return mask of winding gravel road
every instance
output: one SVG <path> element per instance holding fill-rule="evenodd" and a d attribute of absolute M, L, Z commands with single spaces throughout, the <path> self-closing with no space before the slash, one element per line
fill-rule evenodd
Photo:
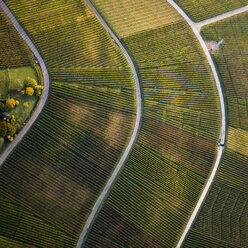
<path fill-rule="evenodd" d="M 224 98 L 217 72 L 204 41 L 200 35 L 199 31 L 202 26 L 218 21 L 231 16 L 248 10 L 248 6 L 238 9 L 198 23 L 194 23 L 173 0 L 167 0 L 183 17 L 191 27 L 199 41 L 207 58 L 213 73 L 218 91 L 220 102 L 222 119 L 221 120 L 221 127 L 217 157 L 213 168 L 203 191 L 191 216 L 177 245 L 177 248 L 181 247 L 198 213 L 215 178 L 223 154 L 226 132 L 226 122 Z M 133 62 L 129 55 L 119 40 L 112 31 L 89 0 L 85 1 L 95 14 L 115 42 L 119 47 L 125 56 L 132 70 L 136 86 L 137 108 L 136 120 L 133 132 L 129 142 L 119 162 L 96 202 L 85 224 L 77 244 L 77 248 L 81 248 L 91 226 L 95 218 L 119 173 L 122 168 L 134 145 L 138 135 L 140 127 L 142 114 L 142 101 L 140 85 L 138 76 Z M 48 72 L 44 62 L 38 51 L 21 26 L 3 1 L 4 0 L 0 0 L 0 6 L 8 17 L 18 32 L 27 44 L 39 62 L 42 72 L 44 80 L 44 88 L 42 97 L 35 111 L 25 126 L 11 144 L 7 148 L 0 158 L 0 168 L 8 156 L 15 147 L 22 139 L 28 130 L 39 116 L 48 98 L 50 83 Z"/>
<path fill-rule="evenodd" d="M 0 167 L 1 167 L 6 159 L 12 151 L 22 139 L 25 135 L 26 133 L 32 125 L 36 120 L 43 109 L 45 105 L 48 98 L 50 83 L 49 75 L 44 62 L 41 56 L 36 48 L 24 30 L 18 22 L 17 20 L 3 1 L 4 0 L 0 0 L 0 6 L 14 26 L 23 39 L 29 47 L 32 52 L 38 61 L 42 71 L 44 82 L 44 87 L 42 96 L 37 107 L 29 120 L 19 133 L 6 149 L 3 153 L 0 158 Z"/>
<path fill-rule="evenodd" d="M 95 219 L 97 214 L 100 210 L 106 198 L 110 191 L 111 187 L 115 181 L 118 176 L 120 171 L 124 165 L 134 145 L 139 133 L 141 123 L 142 111 L 142 104 L 141 89 L 139 79 L 133 62 L 131 58 L 126 50 L 120 41 L 100 15 L 96 9 L 90 1 L 86 0 L 86 2 L 90 8 L 94 13 L 109 34 L 113 40 L 119 47 L 125 56 L 131 68 L 134 77 L 136 89 L 136 119 L 135 124 L 132 135 L 128 144 L 119 162 L 110 177 L 104 188 L 93 207 L 91 212 L 82 231 L 77 244 L 76 248 L 81 248 L 90 229 Z"/>
<path fill-rule="evenodd" d="M 216 175 L 222 158 L 224 149 L 226 133 L 226 119 L 225 108 L 224 97 L 219 78 L 215 67 L 211 57 L 203 39 L 200 34 L 198 27 L 173 0 L 167 0 L 181 15 L 191 27 L 198 40 L 199 41 L 204 52 L 206 56 L 212 70 L 215 80 L 219 96 L 220 103 L 221 109 L 221 124 L 217 156 L 215 163 L 212 169 L 211 173 L 199 199 L 182 234 L 175 248 L 180 248 L 185 240 L 189 232 L 196 217 L 204 202 Z M 205 25 L 209 23 L 207 23 L 207 21 Z"/>

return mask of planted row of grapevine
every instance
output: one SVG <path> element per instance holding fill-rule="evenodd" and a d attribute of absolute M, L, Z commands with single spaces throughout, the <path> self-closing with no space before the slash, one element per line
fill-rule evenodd
<path fill-rule="evenodd" d="M 226 97 L 229 122 L 227 141 L 227 146 L 220 169 L 212 189 L 201 211 L 193 229 L 185 243 L 185 247 L 248 247 L 248 242 L 247 224 L 248 222 L 248 187 L 247 183 L 248 167 L 248 160 L 247 153 L 248 147 L 246 139 L 248 132 L 248 107 L 247 102 L 248 98 L 247 83 L 248 78 L 247 69 L 247 53 L 248 45 L 247 41 L 248 35 L 247 31 L 248 15 L 246 12 L 239 15 L 234 16 L 203 28 L 203 35 L 207 41 L 212 40 L 217 41 L 224 38 L 224 43 L 213 55 L 218 70 L 223 84 Z M 197 246 L 200 242 L 202 246 Z"/>
<path fill-rule="evenodd" d="M 151 30 L 159 26 L 163 26 L 167 24 L 172 22 L 176 22 L 181 19 L 179 13 L 175 11 L 173 7 L 166 1 L 160 0 L 138 1 L 112 0 L 108 0 L 107 5 L 105 0 L 93 0 L 100 12 L 118 35 L 121 38 L 146 30 Z"/>
<path fill-rule="evenodd" d="M 0 214 L 1 218 L 0 227 L 1 230 L 0 243 L 2 247 L 29 247 L 27 248 L 36 247 L 58 247 L 58 245 L 61 247 L 71 247 L 72 238 L 69 234 L 65 232 L 60 230 L 55 226 L 50 225 L 50 223 L 45 221 L 39 216 L 32 213 L 28 210 L 22 207 L 14 201 L 7 198 L 1 195 Z M 35 227 L 36 231 L 33 231 Z"/>
<path fill-rule="evenodd" d="M 220 119 L 217 90 L 207 62 L 199 45 L 191 30 L 183 20 L 177 20 L 173 23 L 173 18 L 165 25 L 158 25 L 151 29 L 147 28 L 149 23 L 139 32 L 134 30 L 132 34 L 125 36 L 122 40 L 134 59 L 139 71 L 142 86 L 144 102 L 144 118 L 139 137 L 133 152 L 94 224 L 85 243 L 85 247 L 147 247 L 174 247 L 181 233 L 200 194 L 212 165 L 215 159 Z M 114 26 L 114 20 L 111 13 L 105 13 L 111 10 L 111 3 L 96 0 L 94 2 L 110 25 Z M 165 8 L 169 4 L 165 1 L 160 3 L 160 9 Z M 122 16 L 125 10 L 119 7 L 117 15 Z M 135 5 L 139 1 L 125 1 L 125 4 Z M 167 14 L 176 15 L 176 11 L 168 10 Z M 151 2 L 146 2 L 146 7 L 152 6 Z M 138 15 L 139 10 L 131 9 Z M 118 25 L 113 31 L 119 32 Z M 152 17 L 158 20 L 160 15 Z M 146 19 L 143 16 L 144 24 Z"/>
<path fill-rule="evenodd" d="M 228 2 L 215 0 L 175 0 L 176 3 L 180 5 L 185 12 L 195 21 L 198 22 L 224 13 L 244 6 L 248 4 L 248 0 L 229 0 Z"/>
<path fill-rule="evenodd" d="M 0 52 L 1 56 L 0 63 L 0 68 L 3 67 L 19 66 L 28 65 L 33 63 L 33 60 L 31 55 L 25 43 L 24 43 L 19 35 L 14 28 L 7 19 L 1 9 L 0 12 L 0 35 L 1 39 L 0 46 Z"/>
<path fill-rule="evenodd" d="M 63 1 L 5 1 L 9 6 L 29 35 L 41 53 L 48 68 L 51 80 L 51 85 L 49 99 L 44 110 L 24 139 L 2 166 L 0 173 L 0 192 L 15 205 L 21 204 L 22 208 L 28 209 L 23 212 L 21 219 L 13 213 L 9 213 L 7 219 L 11 221 L 18 231 L 12 237 L 8 234 L 11 230 L 11 226 L 6 226 L 6 236 L 14 241 L 22 241 L 37 247 L 70 247 L 74 245 L 84 223 L 105 183 L 121 156 L 129 140 L 135 120 L 135 86 L 131 71 L 125 58 L 111 40 L 99 22 L 85 4 L 75 0 Z M 56 228 L 58 235 L 53 234 Z"/>

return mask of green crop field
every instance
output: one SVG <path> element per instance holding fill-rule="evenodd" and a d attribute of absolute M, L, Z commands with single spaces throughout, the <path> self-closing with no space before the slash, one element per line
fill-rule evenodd
<path fill-rule="evenodd" d="M 0 46 L 0 52 L 1 56 L 0 63 L 0 68 L 3 67 L 20 66 L 32 64 L 33 62 L 32 54 L 30 53 L 29 49 L 26 44 L 21 38 L 14 28 L 11 23 L 5 16 L 4 12 L 0 9 L 0 35 L 1 39 Z"/>
<path fill-rule="evenodd" d="M 132 132 L 135 120 L 135 85 L 128 63 L 94 15 L 82 0 L 5 0 L 41 53 L 47 65 L 51 80 L 50 96 L 44 110 L 23 140 L 5 162 L 0 170 L 0 246 L 11 247 L 74 247 L 84 224 L 96 200 L 124 151 Z M 220 126 L 220 107 L 218 94 L 212 72 L 200 45 L 189 26 L 166 1 L 158 0 L 145 1 L 135 0 L 94 0 L 95 5 L 128 50 L 135 63 L 141 83 L 144 109 L 140 134 L 125 166 L 91 228 L 83 247 L 89 248 L 148 247 L 157 248 L 174 247 L 179 239 L 205 184 L 216 158 Z M 202 33 L 206 42 L 224 40 L 222 46 L 212 55 L 221 78 L 227 104 L 229 126 L 227 144 L 220 170 L 206 201 L 184 245 L 189 248 L 248 247 L 247 226 L 248 222 L 247 143 L 248 136 L 247 85 L 247 33 L 247 12 L 203 28 Z M 202 8 L 196 6 L 197 1 L 178 1 L 195 20 L 201 20 L 244 5 L 246 1 L 229 0 L 229 4 L 213 1 L 198 1 Z M 218 11 L 214 11 L 213 6 L 218 6 Z"/>
<path fill-rule="evenodd" d="M 217 106 L 217 94 L 215 90 L 215 84 L 203 55 L 200 51 L 201 48 L 184 22 L 180 22 L 144 32 L 122 39 L 134 57 L 136 63 L 140 70 L 142 84 L 144 95 L 144 107 L 145 115 L 181 129 L 208 139 L 215 141 L 218 136 L 218 128 L 219 114 L 216 110 Z M 176 30 L 177 38 L 176 39 L 174 30 Z"/>
<path fill-rule="evenodd" d="M 35 215 L 12 200 L 7 199 L 6 197 L 0 196 L 0 216 L 1 220 L 0 225 L 1 234 L 0 239 L 0 243 L 1 247 L 29 248 L 40 247 L 70 247 L 73 239 L 69 234 L 54 227 L 37 215 Z M 35 227 L 36 231 L 33 231 Z"/>
<path fill-rule="evenodd" d="M 5 199 L 0 205 L 7 214 L 1 215 L 0 222 L 6 223 L 9 219 L 12 225 L 6 225 L 4 230 L 0 228 L 0 244 L 14 243 L 18 247 L 22 247 L 23 242 L 31 247 L 72 247 L 76 241 L 82 227 L 94 203 L 116 164 L 119 160 L 126 146 L 132 132 L 135 119 L 136 106 L 135 87 L 133 76 L 126 60 L 99 22 L 85 4 L 75 0 L 57 1 L 11 1 L 6 1 L 42 55 L 48 68 L 51 80 L 51 85 L 49 99 L 42 113 L 34 124 L 21 143 L 7 159 L 0 170 L 0 187 L 1 197 Z M 4 208 L 7 201 L 14 207 L 13 211 Z"/>
<path fill-rule="evenodd" d="M 220 49 L 213 56 L 216 63 L 225 88 L 225 92 L 227 100 L 229 113 L 229 125 L 235 128 L 240 128 L 248 131 L 248 87 L 247 83 L 248 49 L 247 43 L 248 35 L 247 28 L 248 16 L 248 11 L 239 15 L 227 19 L 212 25 L 207 26 L 202 29 L 202 31 L 205 41 L 218 41 L 224 38 L 224 42 Z"/>
<path fill-rule="evenodd" d="M 248 4 L 248 0 L 230 0 L 226 1 L 214 0 L 175 0 L 175 1 L 192 19 L 194 21 L 198 22 L 224 13 L 244 6 Z"/>
<path fill-rule="evenodd" d="M 174 9 L 170 4 L 163 0 L 136 1 L 114 0 L 108 0 L 106 4 L 106 0 L 94 0 L 94 2 L 101 13 L 110 25 L 121 38 L 139 32 L 159 27 L 167 24 L 172 22 L 172 21 L 176 22 L 181 19 L 180 15 Z M 156 16 L 156 18 L 153 17 Z"/>
<path fill-rule="evenodd" d="M 216 63 L 223 84 L 227 101 L 229 124 L 227 140 L 227 148 L 225 152 L 222 164 L 213 187 L 198 217 L 193 230 L 190 234 L 185 244 L 185 247 L 216 247 L 216 243 L 220 247 L 248 247 L 248 235 L 247 231 L 248 217 L 248 187 L 247 183 L 248 167 L 248 145 L 247 141 L 248 133 L 248 97 L 247 84 L 248 76 L 247 72 L 248 58 L 247 33 L 248 13 L 246 12 L 241 14 L 205 27 L 202 30 L 204 37 L 207 41 L 224 39 L 223 45 L 212 55 Z"/>
<path fill-rule="evenodd" d="M 213 78 L 205 57 L 198 43 L 191 30 L 183 20 L 167 19 L 167 24 L 150 27 L 148 22 L 140 32 L 136 30 L 131 34 L 121 39 L 133 57 L 138 68 L 141 80 L 144 100 L 144 116 L 143 123 L 137 143 L 120 177 L 107 200 L 93 226 L 84 247 L 174 247 L 184 227 L 204 185 L 209 172 L 215 159 L 216 149 L 219 132 L 220 117 L 218 97 Z M 96 6 L 114 29 L 122 37 L 120 26 L 114 26 L 115 21 L 110 14 L 103 11 L 111 11 L 111 3 L 95 0 Z M 124 8 L 119 7 L 113 15 L 120 16 L 125 12 Z M 139 1 L 125 1 L 125 5 L 136 5 Z M 174 15 L 175 10 L 169 8 L 165 16 Z M 161 3 L 160 8 L 166 10 L 167 2 Z M 146 8 L 152 7 L 152 3 L 146 1 Z M 159 15 L 152 18 L 159 21 Z M 132 8 L 132 13 L 136 13 L 136 9 Z M 145 16 L 142 21 L 146 23 Z"/>

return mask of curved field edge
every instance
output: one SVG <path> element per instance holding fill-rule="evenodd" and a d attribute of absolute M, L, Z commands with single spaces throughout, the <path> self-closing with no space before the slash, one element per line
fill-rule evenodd
<path fill-rule="evenodd" d="M 185 247 L 204 247 L 207 243 L 211 247 L 219 246 L 217 247 L 247 247 L 248 243 L 247 228 L 248 197 L 247 174 L 248 163 L 247 144 L 248 137 L 247 92 L 247 69 L 248 59 L 247 54 L 248 48 L 246 28 L 248 21 L 248 12 L 242 13 L 204 27 L 202 33 L 207 41 L 216 40 L 223 38 L 225 43 L 212 55 L 214 59 L 224 86 L 228 110 L 228 127 L 226 148 L 221 166 L 214 184 L 198 217 L 185 243 Z"/>
<path fill-rule="evenodd" d="M 112 166 L 119 161 L 133 130 L 136 114 L 135 93 L 134 80 L 126 60 L 113 43 L 97 20 L 87 8 L 76 1 L 57 2 L 57 7 L 47 2 L 38 9 L 39 2 L 13 3 L 13 0 L 9 5 L 29 34 L 32 33 L 32 38 L 46 60 L 52 81 L 49 100 L 39 119 L 34 125 L 23 142 L 7 160 L 2 168 L 0 176 L 1 191 L 3 195 L 15 200 L 30 211 L 29 215 L 39 216 L 42 221 L 40 228 L 49 230 L 49 225 L 55 227 L 60 230 L 64 229 L 70 238 L 69 243 L 75 240 L 93 204 L 102 187 L 111 173 Z M 44 241 L 49 248 L 54 246 L 54 241 L 48 240 L 34 228 L 34 234 L 30 233 L 36 222 L 38 217 L 30 218 L 30 222 L 23 241 L 31 245 L 40 245 Z M 56 15 L 54 20 L 44 17 L 55 11 L 61 11 L 61 15 Z M 12 222 L 17 221 L 15 213 L 9 215 Z M 38 235 L 39 239 L 27 239 L 28 236 Z M 88 32 L 90 35 L 82 35 L 82 31 Z M 28 217 L 19 223 L 25 223 L 29 218 Z M 17 224 L 18 234 L 21 228 Z M 66 19 L 72 22 L 61 22 Z M 35 14 L 29 13 L 31 8 Z M 47 26 L 47 21 L 52 23 Z"/>
<path fill-rule="evenodd" d="M 140 23 L 145 22 L 146 15 L 142 15 L 142 7 L 145 11 L 149 10 L 148 1 L 145 7 L 139 1 L 132 1 L 128 9 L 111 12 L 112 5 L 123 4 L 118 1 L 111 1 L 111 4 L 96 0 L 94 2 L 107 21 L 111 24 L 113 19 L 117 28 L 113 30 L 122 37 L 125 44 L 132 55 L 139 70 L 144 96 L 144 119 L 141 132 L 133 153 L 129 159 L 128 163 L 95 222 L 84 247 L 92 247 L 104 245 L 108 247 L 131 245 L 139 247 L 164 247 L 172 246 L 179 235 L 175 230 L 183 229 L 185 216 L 189 217 L 191 211 L 198 196 L 192 192 L 201 188 L 217 156 L 208 161 L 208 166 L 202 162 L 202 168 L 186 159 L 190 155 L 185 152 L 185 139 L 195 140 L 198 147 L 188 143 L 187 149 L 199 152 L 201 146 L 206 149 L 205 142 L 212 141 L 211 149 L 207 153 L 215 156 L 221 123 L 216 117 L 210 127 L 215 126 L 218 132 L 210 131 L 205 133 L 195 127 L 187 118 L 190 114 L 194 115 L 197 111 L 191 105 L 195 95 L 188 97 L 193 88 L 199 99 L 198 106 L 204 108 L 205 120 L 209 120 L 207 109 L 216 108 L 220 110 L 219 98 L 215 80 L 209 75 L 213 75 L 206 60 L 205 55 L 200 58 L 193 53 L 202 49 L 183 21 L 176 21 L 172 24 L 153 28 L 143 25 L 142 30 L 134 29 L 132 34 L 126 35 L 122 21 L 129 23 L 123 16 L 134 16 L 137 8 L 139 12 L 135 17 Z M 205 81 L 208 74 L 208 87 L 201 81 L 204 87 L 201 95 L 197 90 L 194 83 L 198 82 L 197 86 L 200 88 L 197 70 L 204 71 Z M 164 6 L 159 9 L 166 15 L 167 8 L 174 20 L 178 20 L 178 12 Z M 201 96 L 210 92 L 214 95 L 205 106 L 201 105 Z M 184 96 L 184 87 L 182 80 L 184 74 L 189 84 L 188 91 Z M 186 187 L 179 187 L 188 176 Z M 221 116 L 220 111 L 216 111 L 211 117 Z M 184 109 L 184 120 L 178 113 Z M 176 34 L 180 37 L 180 43 L 174 38 Z M 195 161 L 203 156 L 199 154 L 199 158 L 195 157 L 190 160 Z M 198 171 L 199 177 L 195 178 L 194 172 Z M 185 62 L 178 67 L 180 60 Z M 206 173 L 204 177 L 200 177 L 201 173 Z M 185 112 L 185 104 L 189 109 Z M 190 186 L 194 183 L 194 191 Z M 177 165 L 179 160 L 182 167 Z M 186 199 L 182 200 L 181 193 Z M 173 46 L 168 43 L 173 41 Z M 177 55 L 177 48 L 179 52 L 180 56 Z M 128 5 L 127 0 L 124 5 Z M 189 170 L 187 166 L 192 166 Z M 190 68 L 191 64 L 194 69 Z"/>
<path fill-rule="evenodd" d="M 26 33 L 15 17 L 8 8 L 6 4 L 5 4 L 3 0 L 0 0 L 0 6 L 15 28 L 22 38 L 26 43 L 38 61 L 42 71 L 44 86 L 43 93 L 36 108 L 34 113 L 31 116 L 29 120 L 11 144 L 9 144 L 5 151 L 3 153 L 0 157 L 0 167 L 1 167 L 6 159 L 13 150 L 19 143 L 36 120 L 43 109 L 47 101 L 49 92 L 50 82 L 49 75 L 45 64 L 39 52 Z"/>
<path fill-rule="evenodd" d="M 218 76 L 215 66 L 207 48 L 202 38 L 195 25 L 189 18 L 182 10 L 173 0 L 168 0 L 169 3 L 178 11 L 191 27 L 199 42 L 206 56 L 210 66 L 215 79 L 216 85 L 218 91 L 221 110 L 221 123 L 217 157 L 214 164 L 203 190 L 192 213 L 188 222 L 178 242 L 176 248 L 180 248 L 184 242 L 199 212 L 203 205 L 212 186 L 217 173 L 220 166 L 223 154 L 225 144 L 227 123 L 226 120 L 226 107 L 224 99 L 224 96 L 221 83 Z"/>
<path fill-rule="evenodd" d="M 78 240 L 76 247 L 81 248 L 90 230 L 108 195 L 121 172 L 133 148 L 138 137 L 141 125 L 142 109 L 142 105 L 141 88 L 137 72 L 134 64 L 132 60 L 127 51 L 120 41 L 108 25 L 103 19 L 91 2 L 90 0 L 86 0 L 86 2 L 90 8 L 94 13 L 109 34 L 119 47 L 123 53 L 127 60 L 131 68 L 133 76 L 135 81 L 136 91 L 136 118 L 134 127 L 132 135 L 129 142 L 126 147 L 124 152 L 120 160 L 116 166 L 114 170 L 104 188 L 100 194 L 95 204 L 92 209 L 90 214 L 86 222 Z"/>

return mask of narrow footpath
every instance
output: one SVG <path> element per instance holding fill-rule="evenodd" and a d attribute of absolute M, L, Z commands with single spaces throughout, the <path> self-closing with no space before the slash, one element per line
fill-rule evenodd
<path fill-rule="evenodd" d="M 246 11 L 248 6 L 243 7 L 209 19 L 203 21 L 198 23 L 193 22 L 177 4 L 172 0 L 167 0 L 181 15 L 191 27 L 201 45 L 204 52 L 206 56 L 212 70 L 215 80 L 219 96 L 220 103 L 221 109 L 221 124 L 219 140 L 217 156 L 215 163 L 212 169 L 211 173 L 205 186 L 199 199 L 182 234 L 175 248 L 180 248 L 183 244 L 197 216 L 200 210 L 206 199 L 208 193 L 213 183 L 216 176 L 218 170 L 220 166 L 223 153 L 225 147 L 226 129 L 226 113 L 225 109 L 224 96 L 219 78 L 215 67 L 209 52 L 207 48 L 203 39 L 200 34 L 200 30 L 202 26 L 207 25 L 216 21 L 218 21 L 236 14 Z"/>
<path fill-rule="evenodd" d="M 131 68 L 133 76 L 135 81 L 136 89 L 136 119 L 135 124 L 132 135 L 128 144 L 119 162 L 114 170 L 104 188 L 98 198 L 84 226 L 80 236 L 76 247 L 81 248 L 85 241 L 87 235 L 96 217 L 107 197 L 110 191 L 113 184 L 117 178 L 126 161 L 126 160 L 135 144 L 137 138 L 139 133 L 141 123 L 142 109 L 142 105 L 141 88 L 138 76 L 133 62 L 131 58 L 126 50 L 120 41 L 116 36 L 111 29 L 103 19 L 91 2 L 90 0 L 86 0 L 86 2 L 90 8 L 94 13 L 111 37 L 113 41 L 117 44 L 125 56 Z"/>
<path fill-rule="evenodd" d="M 18 32 L 29 47 L 35 57 L 38 61 L 41 68 L 44 82 L 44 87 L 42 96 L 37 106 L 36 107 L 35 111 L 32 115 L 29 120 L 19 133 L 15 138 L 8 146 L 1 156 L 0 159 L 0 169 L 6 159 L 12 151 L 23 138 L 29 129 L 33 124 L 36 120 L 43 109 L 45 105 L 48 98 L 50 83 L 49 75 L 44 62 L 41 56 L 35 46 L 30 39 L 24 30 L 18 22 L 17 20 L 6 5 L 3 0 L 0 0 L 0 6 Z"/>

